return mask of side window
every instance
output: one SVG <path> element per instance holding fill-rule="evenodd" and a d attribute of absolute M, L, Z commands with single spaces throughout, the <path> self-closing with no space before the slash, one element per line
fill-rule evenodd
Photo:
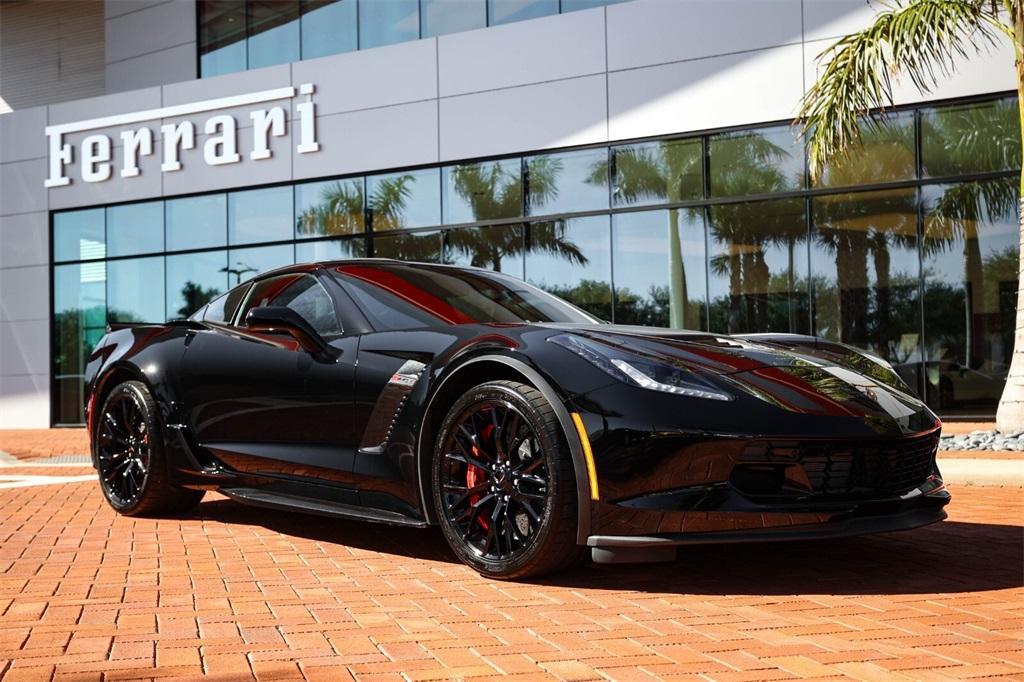
<path fill-rule="evenodd" d="M 259 282 L 254 287 L 245 307 L 244 314 L 254 307 L 273 305 L 291 308 L 310 324 L 320 335 L 329 338 L 340 336 L 344 332 L 338 319 L 333 301 L 328 293 L 316 278 L 310 275 L 284 275 Z"/>
<path fill-rule="evenodd" d="M 229 324 L 250 286 L 240 286 L 230 291 L 211 302 L 206 307 L 202 318 L 204 321 L 224 324 Z"/>

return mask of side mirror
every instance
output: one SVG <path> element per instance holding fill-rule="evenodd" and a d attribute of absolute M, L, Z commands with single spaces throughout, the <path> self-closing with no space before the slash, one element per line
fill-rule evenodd
<path fill-rule="evenodd" d="M 286 333 L 293 337 L 303 349 L 312 354 L 329 354 L 331 348 L 326 341 L 308 322 L 292 309 L 280 306 L 253 307 L 246 316 L 246 325 L 250 330 L 267 333 Z"/>

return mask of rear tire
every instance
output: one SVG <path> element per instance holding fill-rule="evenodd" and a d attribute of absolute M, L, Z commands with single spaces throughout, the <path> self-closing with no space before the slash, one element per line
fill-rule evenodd
<path fill-rule="evenodd" d="M 536 388 L 519 382 L 502 380 L 477 385 L 453 404 L 443 421 L 435 445 L 431 470 L 433 501 L 445 538 L 459 559 L 487 577 L 513 580 L 565 569 L 581 556 L 582 549 L 576 545 L 577 519 L 577 492 L 573 464 L 561 426 L 551 405 Z"/>
<path fill-rule="evenodd" d="M 96 426 L 96 436 L 93 444 L 101 490 L 109 504 L 119 513 L 128 516 L 142 516 L 186 512 L 195 507 L 204 496 L 205 491 L 180 488 L 169 483 L 167 462 L 155 403 L 146 385 L 138 381 L 126 381 L 115 387 L 104 401 Z"/>

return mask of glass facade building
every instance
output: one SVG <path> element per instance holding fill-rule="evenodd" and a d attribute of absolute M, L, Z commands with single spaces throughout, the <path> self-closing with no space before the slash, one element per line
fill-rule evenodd
<path fill-rule="evenodd" d="M 364 49 L 613 4 L 623 0 L 204 0 L 198 3 L 199 41 L 199 75 L 205 77 Z"/>
<path fill-rule="evenodd" d="M 866 123 L 857 149 L 813 182 L 807 174 L 804 147 L 789 124 L 543 152 L 355 177 L 345 177 L 58 212 L 52 215 L 54 423 L 81 423 L 83 362 L 109 322 L 156 322 L 187 315 L 227 289 L 263 271 L 295 262 L 373 256 L 486 267 L 522 277 L 609 321 L 725 333 L 788 332 L 815 335 L 857 346 L 886 359 L 941 414 L 991 414 L 1002 390 L 1012 350 L 1018 255 L 1018 179 L 1021 160 L 1016 98 L 1001 97 L 895 111 Z M 513 17 L 537 3 L 493 3 L 490 9 Z"/>

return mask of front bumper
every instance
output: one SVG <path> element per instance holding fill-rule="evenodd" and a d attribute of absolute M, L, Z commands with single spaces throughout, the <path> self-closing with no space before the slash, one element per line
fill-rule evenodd
<path fill-rule="evenodd" d="M 939 478 L 933 476 L 926 484 L 897 499 L 858 502 L 843 509 L 833 509 L 789 515 L 790 521 L 811 517 L 814 522 L 786 525 L 784 517 L 775 522 L 770 519 L 776 515 L 788 516 L 778 508 L 770 512 L 728 512 L 716 521 L 704 517 L 698 527 L 710 529 L 686 532 L 686 515 L 694 512 L 682 513 L 682 518 L 670 521 L 673 526 L 677 521 L 683 530 L 664 530 L 664 512 L 657 532 L 633 534 L 595 534 L 588 537 L 587 546 L 593 548 L 593 559 L 600 563 L 673 560 L 677 547 L 695 545 L 831 539 L 913 529 L 932 524 L 948 518 L 944 508 L 951 498 Z M 650 524 L 655 519 L 637 520 L 641 526 Z"/>

